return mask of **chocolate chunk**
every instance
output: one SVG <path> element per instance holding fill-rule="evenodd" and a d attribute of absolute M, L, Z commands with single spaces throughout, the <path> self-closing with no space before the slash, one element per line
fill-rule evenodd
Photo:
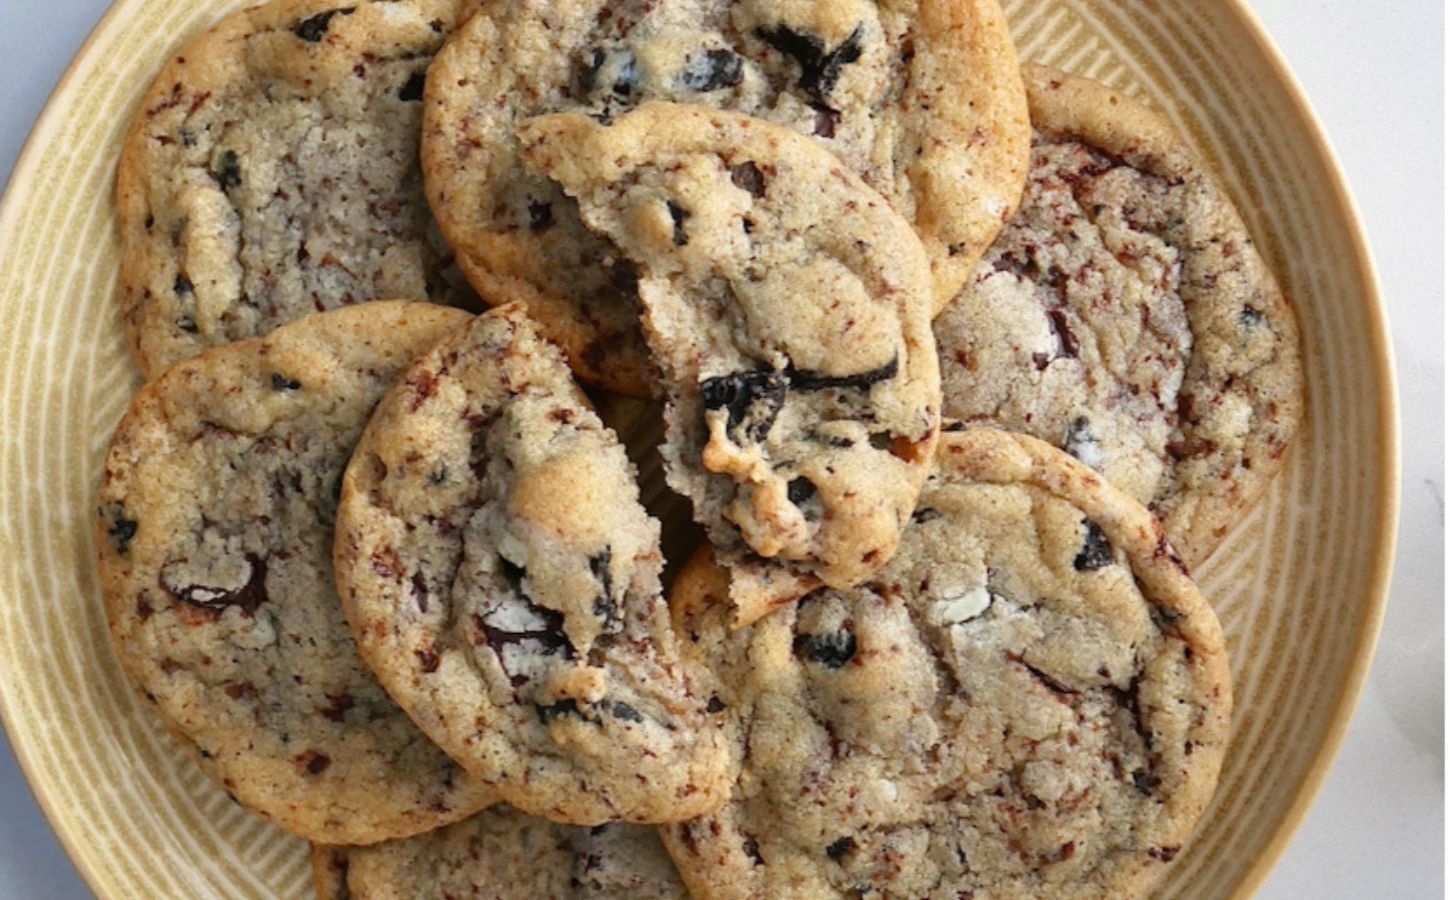
<path fill-rule="evenodd" d="M 422 571 L 416 571 L 411 579 L 411 591 L 420 612 L 425 613 L 429 610 L 428 598 L 429 590 Z"/>
<path fill-rule="evenodd" d="M 867 389 L 879 382 L 895 378 L 899 372 L 899 359 L 894 357 L 890 362 L 876 369 L 856 374 L 841 376 L 830 376 L 809 370 L 787 368 L 786 374 L 792 389 L 804 391 L 815 391 L 835 389 Z"/>
<path fill-rule="evenodd" d="M 639 723 L 644 722 L 644 717 L 634 707 L 622 702 L 614 702 L 610 708 L 611 714 L 617 718 L 628 721 Z"/>
<path fill-rule="evenodd" d="M 491 625 L 480 616 L 475 615 L 475 623 L 492 650 L 502 659 L 504 646 L 530 641 L 540 644 L 545 655 L 561 653 L 567 658 L 573 658 L 573 648 L 563 630 L 563 613 L 535 605 L 523 600 L 533 615 L 543 620 L 543 627 L 520 631 L 508 630 Z"/>
<path fill-rule="evenodd" d="M 827 847 L 826 853 L 829 858 L 835 862 L 840 863 L 856 846 L 855 840 L 850 836 L 843 836 L 835 841 Z"/>
<path fill-rule="evenodd" d="M 792 643 L 793 652 L 798 656 L 833 669 L 839 669 L 853 658 L 857 649 L 856 637 L 848 629 L 835 633 L 823 635 L 797 635 Z"/>
<path fill-rule="evenodd" d="M 319 775 L 331 765 L 331 759 L 326 755 L 314 752 L 309 752 L 298 759 L 303 763 L 307 772 L 313 775 Z"/>
<path fill-rule="evenodd" d="M 559 717 L 566 715 L 580 716 L 575 699 L 566 699 L 550 705 L 535 704 L 535 712 L 542 724 L 547 725 Z"/>
<path fill-rule="evenodd" d="M 617 606 L 613 598 L 612 577 L 610 573 L 610 566 L 612 558 L 612 548 L 607 547 L 600 553 L 590 558 L 589 563 L 591 572 L 601 585 L 602 591 L 600 595 L 594 602 L 593 613 L 606 621 L 606 631 L 614 632 L 623 624 L 618 619 Z"/>
<path fill-rule="evenodd" d="M 333 17 L 337 15 L 351 15 L 356 7 L 346 7 L 320 13 L 303 20 L 293 28 L 293 33 L 302 40 L 313 43 L 319 42 L 326 32 Z"/>
<path fill-rule="evenodd" d="M 803 34 L 783 25 L 770 29 L 758 29 L 756 34 L 773 48 L 795 60 L 801 71 L 799 87 L 820 106 L 829 107 L 829 97 L 845 65 L 858 61 L 861 56 L 862 26 L 858 24 L 849 37 L 833 50 L 826 52 L 823 40 L 815 35 Z"/>
<path fill-rule="evenodd" d="M 1158 777 L 1154 776 L 1143 770 L 1139 769 L 1132 772 L 1131 777 L 1135 788 L 1142 794 L 1146 796 L 1152 796 L 1154 791 L 1161 781 Z"/>
<path fill-rule="evenodd" d="M 813 133 L 817 136 L 827 138 L 834 138 L 842 115 L 838 111 L 828 108 L 817 108 L 813 125 Z"/>
<path fill-rule="evenodd" d="M 173 292 L 179 296 L 193 293 L 194 288 L 193 284 L 185 274 L 178 273 L 173 284 Z"/>
<path fill-rule="evenodd" d="M 671 201 L 666 204 L 673 222 L 673 243 L 677 246 L 684 246 L 690 241 L 685 229 L 685 223 L 692 215 L 686 210 Z"/>
<path fill-rule="evenodd" d="M 756 865 L 762 865 L 764 861 L 760 851 L 758 841 L 753 837 L 746 836 L 742 842 L 742 848 L 746 855 L 750 857 Z"/>
<path fill-rule="evenodd" d="M 1049 324 L 1058 340 L 1060 349 L 1060 355 L 1075 359 L 1078 355 L 1078 343 L 1068 324 L 1065 313 L 1059 309 L 1053 309 L 1048 311 Z"/>
<path fill-rule="evenodd" d="M 1097 468 L 1102 464 L 1102 450 L 1089 419 L 1085 416 L 1079 416 L 1072 421 L 1064 436 L 1062 444 L 1064 451 L 1090 467 Z"/>
<path fill-rule="evenodd" d="M 293 380 L 274 372 L 271 376 L 271 385 L 274 391 L 291 391 L 300 389 L 302 385 L 299 381 Z"/>
<path fill-rule="evenodd" d="M 117 554 L 125 555 L 128 551 L 130 542 L 135 536 L 138 530 L 138 523 L 125 515 L 124 507 L 118 503 L 112 503 L 108 509 L 108 517 L 112 523 L 107 532 L 115 545 Z"/>
<path fill-rule="evenodd" d="M 530 230 L 537 232 L 545 230 L 552 226 L 554 222 L 554 215 L 551 203 L 547 201 L 539 201 L 529 200 L 528 205 L 528 212 L 530 223 Z"/>
<path fill-rule="evenodd" d="M 325 717 L 334 722 L 343 722 L 347 711 L 355 707 L 355 701 L 347 691 L 334 695 L 327 695 L 328 705 L 318 710 Z"/>
<path fill-rule="evenodd" d="M 422 100 L 426 78 L 426 74 L 423 70 L 413 73 L 399 90 L 398 98 L 404 102 L 418 101 Z"/>
<path fill-rule="evenodd" d="M 793 504 L 799 506 L 817 494 L 817 487 L 808 479 L 801 476 L 790 481 L 787 486 L 787 498 Z"/>
<path fill-rule="evenodd" d="M 608 50 L 597 48 L 591 52 L 590 59 L 581 76 L 581 84 L 586 94 L 592 93 L 605 88 L 618 98 L 628 98 L 640 88 L 642 77 L 636 58 L 632 52 L 626 49 Z"/>
<path fill-rule="evenodd" d="M 415 651 L 422 672 L 427 673 L 432 673 L 436 671 L 440 664 L 440 656 L 434 648 L 430 647 L 424 649 L 420 649 Z"/>
<path fill-rule="evenodd" d="M 766 190 L 766 180 L 763 172 L 752 160 L 731 166 L 731 180 L 735 186 L 749 193 L 756 198 L 764 197 Z"/>
<path fill-rule="evenodd" d="M 734 432 L 743 425 L 749 440 L 757 442 L 764 440 L 784 404 L 789 383 L 786 375 L 778 372 L 746 372 L 706 379 L 700 386 L 702 402 L 707 410 L 727 409 L 727 430 Z"/>
<path fill-rule="evenodd" d="M 712 695 L 706 705 L 706 712 L 713 714 L 722 712 L 726 707 L 723 701 L 716 695 Z"/>
<path fill-rule="evenodd" d="M 251 701 L 256 699 L 258 693 L 256 686 L 249 682 L 231 682 L 225 685 L 224 691 L 230 699 L 238 701 Z"/>
<path fill-rule="evenodd" d="M 691 57 L 681 77 L 681 83 L 686 89 L 699 92 L 710 91 L 737 85 L 743 80 L 743 64 L 741 58 L 730 50 L 714 48 Z"/>
<path fill-rule="evenodd" d="M 220 154 L 210 174 L 224 192 L 240 185 L 241 181 L 241 175 L 239 161 L 236 152 L 228 148 Z"/>
<path fill-rule="evenodd" d="M 1238 314 L 1238 319 L 1241 326 L 1246 327 L 1259 327 L 1265 324 L 1266 319 L 1262 312 L 1250 306 L 1244 306 Z"/>
<path fill-rule="evenodd" d="M 1090 571 L 1100 569 L 1112 564 L 1114 560 L 1113 549 L 1104 532 L 1093 520 L 1085 520 L 1086 532 L 1081 550 L 1074 560 L 1074 568 L 1079 571 Z"/>
<path fill-rule="evenodd" d="M 1174 845 L 1152 848 L 1147 851 L 1147 855 L 1152 858 L 1161 862 L 1167 863 L 1172 861 L 1182 849 L 1180 845 Z"/>
<path fill-rule="evenodd" d="M 162 577 L 163 584 L 176 599 L 199 608 L 217 611 L 233 606 L 240 608 L 247 615 L 253 614 L 258 607 L 269 600 L 265 587 L 267 568 L 266 561 L 254 554 L 249 553 L 244 557 L 250 568 L 250 573 L 245 585 L 232 589 L 201 585 L 174 585 L 168 580 L 164 569 Z"/>
<path fill-rule="evenodd" d="M 524 568 L 515 564 L 507 558 L 500 556 L 501 571 L 513 591 L 521 596 L 525 594 L 522 581 L 525 576 Z"/>

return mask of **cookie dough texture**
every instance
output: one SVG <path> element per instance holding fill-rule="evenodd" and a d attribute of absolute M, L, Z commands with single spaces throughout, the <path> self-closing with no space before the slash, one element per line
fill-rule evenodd
<path fill-rule="evenodd" d="M 925 244 L 938 307 L 954 296 L 1013 209 L 1021 190 L 1029 133 L 1022 84 L 1005 18 L 995 0 L 834 0 L 781 3 L 762 0 L 521 0 L 488 5 L 447 43 L 431 69 L 426 98 L 423 156 L 429 199 L 465 273 L 486 299 L 523 299 L 568 352 L 580 377 L 613 389 L 642 395 L 649 385 L 649 359 L 639 334 L 633 271 L 607 243 L 583 227 L 572 200 L 523 165 L 514 127 L 534 115 L 573 111 L 609 119 L 648 100 L 700 104 L 755 116 L 812 137 L 881 194 L 912 224 Z"/>
<path fill-rule="evenodd" d="M 1034 66 L 1026 69 L 1035 132 L 1028 185 L 1020 210 L 982 261 L 964 291 L 936 321 L 947 415 L 1032 434 L 1071 452 L 1156 512 L 1190 567 L 1204 561 L 1281 467 L 1302 416 L 1304 391 L 1296 319 L 1229 199 L 1180 136 L 1156 113 L 1095 83 Z"/>
<path fill-rule="evenodd" d="M 660 584 L 659 526 L 641 507 L 633 469 L 615 435 L 603 427 L 573 382 L 561 352 L 544 340 L 519 304 L 490 312 L 419 359 L 382 402 L 345 474 L 334 556 L 342 601 L 363 653 L 391 693 L 435 741 L 512 804 L 535 815 L 572 824 L 676 821 L 713 809 L 723 802 L 728 779 L 721 716 L 705 711 L 712 692 L 682 666 Z"/>
<path fill-rule="evenodd" d="M 358 843 L 406 836 L 458 820 L 491 802 L 495 795 L 468 777 L 424 736 L 390 698 L 359 656 L 333 586 L 331 552 L 336 493 L 349 456 L 379 396 L 416 353 L 469 320 L 462 312 L 420 303 L 381 302 L 306 318 L 260 338 L 218 348 L 176 367 L 138 393 L 114 438 L 104 472 L 97 528 L 102 589 L 116 650 L 126 672 L 182 741 L 195 751 L 204 770 L 242 804 L 290 831 L 319 842 Z"/>
<path fill-rule="evenodd" d="M 796 598 L 816 579 L 841 588 L 859 583 L 889 561 L 931 464 L 939 422 L 939 382 L 930 321 L 932 298 L 924 253 L 909 224 L 817 142 L 758 119 L 704 107 L 650 102 L 603 125 L 584 115 L 565 113 L 533 119 L 519 129 L 526 163 L 562 186 L 590 228 L 611 238 L 637 267 L 646 335 L 661 369 L 667 404 L 665 459 L 670 484 L 694 502 L 695 514 L 734 569 L 734 596 L 744 623 L 777 603 Z"/>
<path fill-rule="evenodd" d="M 561 825 L 529 816 L 505 806 L 496 806 L 463 822 L 418 837 L 359 848 L 313 846 L 311 855 L 317 900 L 443 900 L 478 897 L 493 900 L 687 900 L 688 895 L 653 826 L 613 824 L 591 828 Z"/>
<path fill-rule="evenodd" d="M 697 898 L 875 897 L 1112 898 L 1143 896 L 1181 848 L 1213 793 L 1228 736 L 1231 688 L 1219 624 L 1148 513 L 1083 465 L 1036 439 L 985 429 L 943 435 L 937 466 L 895 560 L 873 582 L 852 591 L 821 590 L 743 630 L 729 630 L 719 572 L 702 560 L 680 577 L 671 600 L 690 650 L 713 664 L 726 687 L 721 698 L 741 729 L 734 740 L 741 771 L 730 803 L 714 815 L 663 830 L 667 847 Z"/>
<path fill-rule="evenodd" d="M 460 277 L 447 271 L 452 261 L 424 201 L 418 150 L 425 68 L 446 37 L 476 5 L 470 0 L 280 0 L 236 13 L 185 46 L 165 67 L 147 93 L 122 152 L 116 188 L 122 246 L 121 303 L 133 353 L 147 379 L 210 347 L 256 336 L 304 315 L 370 300 L 408 296 L 452 305 L 474 299 Z"/>

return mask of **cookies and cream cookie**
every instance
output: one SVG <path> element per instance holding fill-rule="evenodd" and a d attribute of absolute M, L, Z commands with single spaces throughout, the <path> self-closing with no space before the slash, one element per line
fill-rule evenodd
<path fill-rule="evenodd" d="M 379 405 L 344 478 L 334 551 L 339 591 L 362 652 L 391 693 L 433 740 L 515 806 L 535 815 L 570 824 L 677 821 L 714 809 L 724 800 L 726 752 L 719 716 L 707 709 L 713 691 L 680 660 L 662 591 L 659 524 L 645 512 L 623 445 L 601 422 L 571 378 L 562 353 L 543 338 L 520 304 L 491 310 L 420 358 Z"/>
<path fill-rule="evenodd" d="M 964 291 L 936 321 L 946 415 L 1034 435 L 1069 451 L 1155 511 L 1190 567 L 1204 560 L 1280 469 L 1303 414 L 1303 378 L 1295 317 L 1229 198 L 1182 138 L 1157 113 L 1103 86 L 1037 66 L 1025 68 L 1035 132 L 1028 184 L 1020 210 L 981 262 Z"/>
<path fill-rule="evenodd" d="M 1017 202 L 1027 157 L 1028 127 L 1021 79 L 1005 19 L 996 0 L 823 0 L 809 3 L 703 0 L 518 0 L 488 4 L 444 46 L 431 69 L 426 96 L 423 156 L 427 190 L 439 223 L 474 286 L 492 302 L 521 299 L 567 351 L 581 378 L 614 389 L 642 395 L 650 382 L 649 356 L 639 335 L 634 272 L 630 265 L 581 223 L 573 202 L 553 184 L 524 167 L 514 128 L 536 114 L 573 111 L 609 120 L 648 100 L 701 104 L 761 118 L 811 137 L 887 199 L 924 242 L 938 308 L 954 296 Z"/>
<path fill-rule="evenodd" d="M 637 268 L 646 336 L 662 371 L 666 408 L 666 471 L 672 487 L 692 499 L 696 516 L 730 565 L 742 624 L 799 595 L 817 580 L 841 588 L 860 583 L 889 561 L 931 462 L 938 427 L 940 395 L 930 319 L 933 302 L 925 255 L 908 222 L 821 145 L 786 128 L 747 116 L 700 107 L 649 101 L 605 124 L 570 112 L 533 119 L 519 128 L 525 164 L 558 184 L 591 229 L 608 237 Z"/>
<path fill-rule="evenodd" d="M 212 346 L 257 336 L 303 315 L 371 300 L 408 296 L 451 304 L 476 301 L 456 273 L 424 199 L 417 154 L 426 66 L 447 36 L 476 5 L 472 0 L 276 0 L 232 15 L 182 48 L 164 67 L 144 99 L 121 155 L 116 190 L 122 248 L 121 300 L 133 354 L 147 379 Z"/>
<path fill-rule="evenodd" d="M 718 672 L 740 771 L 730 802 L 714 814 L 661 831 L 691 893 L 700 898 L 863 897 L 1123 898 L 1143 896 L 1188 838 L 1213 793 L 1228 738 L 1231 690 L 1219 624 L 1149 513 L 1086 467 L 1041 441 L 992 429 L 943 434 L 933 473 L 894 561 L 871 582 L 849 591 L 822 589 L 744 629 L 732 630 L 722 574 L 703 556 L 674 585 L 671 602 L 687 647 Z"/>
<path fill-rule="evenodd" d="M 499 805 L 457 824 L 416 837 L 363 847 L 329 847 L 315 844 L 310 852 L 317 900 L 445 900 L 474 897 L 496 900 L 687 900 L 687 893 L 654 827 L 619 823 L 593 827 L 560 825 Z"/>
<path fill-rule="evenodd" d="M 318 842 L 363 843 L 415 834 L 463 818 L 497 798 L 431 743 L 390 698 L 360 657 L 334 589 L 331 555 L 337 494 L 345 466 L 378 398 L 416 354 L 470 320 L 464 312 L 421 303 L 381 302 L 309 317 L 262 337 L 218 348 L 177 365 L 137 394 L 113 439 L 102 482 L 97 525 L 102 590 L 117 653 L 127 674 L 203 766 L 238 802 L 288 830 Z"/>

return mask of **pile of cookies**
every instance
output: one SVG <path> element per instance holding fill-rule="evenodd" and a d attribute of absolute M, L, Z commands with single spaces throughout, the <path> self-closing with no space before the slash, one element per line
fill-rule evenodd
<path fill-rule="evenodd" d="M 1213 793 L 1229 736 L 1231 684 L 1219 623 L 1191 576 L 1281 468 L 1302 412 L 1295 318 L 1214 176 L 1160 116 L 1101 85 L 1018 62 L 997 0 L 351 0 L 276 0 L 226 18 L 167 63 L 140 108 L 117 172 L 124 318 L 146 384 L 119 425 L 106 464 L 96 518 L 104 597 L 120 662 L 172 732 L 239 804 L 311 842 L 319 897 L 1143 897 L 1183 847 Z"/>

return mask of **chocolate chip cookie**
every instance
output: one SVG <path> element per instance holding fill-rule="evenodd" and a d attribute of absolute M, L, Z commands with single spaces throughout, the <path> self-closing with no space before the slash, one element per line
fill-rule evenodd
<path fill-rule="evenodd" d="M 648 102 L 604 124 L 581 114 L 563 113 L 533 119 L 520 127 L 521 153 L 529 167 L 559 184 L 589 227 L 611 239 L 637 268 L 646 335 L 662 370 L 667 406 L 665 458 L 670 484 L 694 502 L 695 514 L 732 568 L 732 593 L 744 623 L 801 594 L 815 579 L 843 589 L 861 582 L 889 561 L 931 464 L 939 422 L 940 392 L 930 321 L 932 298 L 924 252 L 910 225 L 826 149 L 793 131 L 752 117 L 695 106 Z"/>
<path fill-rule="evenodd" d="M 520 304 L 496 308 L 419 359 L 382 402 L 346 472 L 334 551 L 339 589 L 360 648 L 392 695 L 436 742 L 512 804 L 535 815 L 572 824 L 676 821 L 709 811 L 723 802 L 728 780 L 721 720 L 706 709 L 712 691 L 681 664 L 660 585 L 659 525 L 641 507 L 632 467 L 615 435 L 603 427 L 574 383 L 561 352 L 542 338 Z"/>
<path fill-rule="evenodd" d="M 525 171 L 513 130 L 535 114 L 574 111 L 609 119 L 649 99 L 700 104 L 760 117 L 812 137 L 883 195 L 915 228 L 926 247 L 938 308 L 954 296 L 1017 202 L 1026 165 L 1029 130 L 1021 81 L 1007 25 L 996 0 L 903 0 L 887 4 L 848 0 L 785 4 L 755 0 L 516 0 L 487 5 L 447 43 L 432 67 L 425 97 L 423 161 L 430 202 L 462 268 L 479 292 L 494 302 L 520 298 L 566 349 L 577 372 L 588 381 L 642 396 L 648 389 L 649 359 L 639 333 L 633 267 L 581 224 L 574 203 L 547 180 Z"/>
<path fill-rule="evenodd" d="M 136 395 L 114 438 L 104 472 L 97 526 L 102 590 L 117 652 L 126 672 L 180 738 L 194 750 L 203 769 L 240 803 L 295 834 L 329 843 L 361 843 L 411 835 L 464 818 L 496 798 L 430 742 L 389 697 L 359 656 L 333 586 L 331 558 L 334 513 L 343 469 L 378 397 L 416 353 L 469 321 L 466 313 L 422 303 L 381 302 L 301 319 L 262 337 L 216 349 L 174 367 Z"/>
<path fill-rule="evenodd" d="M 117 175 L 124 318 L 134 356 L 147 379 L 206 348 L 263 334 L 306 314 L 375 299 L 408 296 L 452 304 L 477 301 L 456 272 L 424 200 L 418 150 L 425 68 L 446 37 L 476 4 L 473 0 L 280 0 L 237 13 L 186 45 L 165 67 L 147 94 L 124 147 Z"/>
<path fill-rule="evenodd" d="M 1228 197 L 1180 136 L 1155 112 L 1098 84 L 1035 66 L 1025 69 L 1035 130 L 1030 176 L 1021 208 L 975 271 L 966 289 L 936 321 L 947 415 L 1032 434 L 1067 450 L 1155 511 L 1190 567 L 1204 561 L 1281 467 L 1303 413 L 1303 380 L 1295 317 Z"/>
<path fill-rule="evenodd" d="M 724 684 L 720 701 L 740 728 L 734 742 L 743 765 L 730 802 L 716 814 L 661 830 L 686 883 L 696 897 L 897 897 L 1090 898 L 1142 896 L 1187 839 L 1213 791 L 1228 737 L 1231 685 L 1218 622 L 1147 511 L 1066 454 L 1030 437 L 984 429 L 943 435 L 934 471 L 894 561 L 876 579 L 852 591 L 821 590 L 743 630 L 730 631 L 721 574 L 705 561 L 692 565 L 672 590 L 672 604 L 691 653 L 711 662 Z"/>
<path fill-rule="evenodd" d="M 312 847 L 313 880 L 319 900 L 445 900 L 449 898 L 484 897 L 496 900 L 685 900 L 689 897 L 654 827 L 615 823 L 591 828 L 555 824 L 504 806 L 498 806 L 454 825 L 418 837 L 363 847 Z"/>

